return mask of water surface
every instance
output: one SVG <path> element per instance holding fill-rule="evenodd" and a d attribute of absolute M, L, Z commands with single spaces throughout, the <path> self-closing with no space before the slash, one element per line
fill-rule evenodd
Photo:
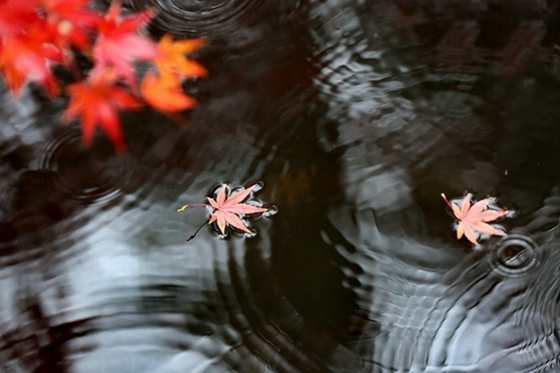
<path fill-rule="evenodd" d="M 154 4 L 160 13 L 149 29 L 155 35 L 170 33 L 180 38 L 206 36 L 210 43 L 195 56 L 211 71 L 208 78 L 188 83 L 187 90 L 200 104 L 178 123 L 149 110 L 122 115 L 128 150 L 124 156 L 115 155 L 110 144 L 100 133 L 90 151 L 81 150 L 79 126 L 59 124 L 65 101 L 50 102 L 31 87 L 15 102 L 2 90 L 0 138 L 0 365 L 6 373 L 27 372 L 165 372 L 396 372 L 473 373 L 556 372 L 559 366 L 557 229 L 560 212 L 560 102 L 558 5 L 540 1 L 369 1 L 146 0 L 124 3 L 133 10 Z M 183 204 L 201 202 L 219 184 L 246 185 L 261 179 L 265 185 L 256 198 L 279 206 L 277 215 L 250 220 L 258 235 L 250 238 L 235 233 L 223 241 L 211 227 L 204 227 L 193 241 L 184 241 L 208 218 L 204 208 L 175 213 Z M 518 212 L 501 223 L 511 235 L 489 239 L 476 249 L 453 236 L 451 216 L 439 194 L 460 197 L 469 190 L 478 199 L 494 195 L 502 206 Z"/>

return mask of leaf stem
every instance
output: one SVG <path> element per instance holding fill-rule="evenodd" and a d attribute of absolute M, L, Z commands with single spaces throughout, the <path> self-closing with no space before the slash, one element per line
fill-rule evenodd
<path fill-rule="evenodd" d="M 447 205 L 448 207 L 452 209 L 452 205 L 448 200 L 444 193 L 441 193 L 441 196 Z"/>
<path fill-rule="evenodd" d="M 195 238 L 196 234 L 207 224 L 206 222 L 204 223 L 197 229 L 193 235 L 192 235 L 186 240 L 187 242 Z"/>
<path fill-rule="evenodd" d="M 181 207 L 181 208 L 177 210 L 177 212 L 181 212 L 185 210 L 186 208 L 191 207 L 201 207 L 210 206 L 207 204 L 187 204 Z"/>

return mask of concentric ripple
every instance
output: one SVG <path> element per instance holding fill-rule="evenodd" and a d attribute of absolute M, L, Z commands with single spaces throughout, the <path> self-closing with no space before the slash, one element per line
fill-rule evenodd
<path fill-rule="evenodd" d="M 80 204 L 107 204 L 119 198 L 122 194 L 122 188 L 126 186 L 132 171 L 132 159 L 126 155 L 116 155 L 108 140 L 101 138 L 96 139 L 90 149 L 84 149 L 80 144 L 80 132 L 76 130 L 67 130 L 63 129 L 53 136 L 46 145 L 43 158 L 40 162 L 40 168 L 54 173 L 55 177 L 51 177 L 45 181 L 45 187 L 49 188 Z"/>
<path fill-rule="evenodd" d="M 493 248 L 491 259 L 492 263 L 498 270 L 510 275 L 522 274 L 538 264 L 539 260 L 539 251 L 537 245 L 531 238 L 519 235 L 508 235 L 496 243 Z"/>
<path fill-rule="evenodd" d="M 257 13 L 257 9 L 264 3 L 258 0 L 212 0 L 208 1 L 200 0 L 152 0 L 148 5 L 155 5 L 158 10 L 158 17 L 155 21 L 159 28 L 177 34 L 197 34 L 214 30 L 226 31 L 235 28 L 238 21 Z M 143 2 L 136 2 L 136 6 Z"/>

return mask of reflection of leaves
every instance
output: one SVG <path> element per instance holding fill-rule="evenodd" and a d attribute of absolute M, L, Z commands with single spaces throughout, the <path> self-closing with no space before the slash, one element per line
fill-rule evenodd
<path fill-rule="evenodd" d="M 463 199 L 459 207 L 459 203 L 450 203 L 442 192 L 442 197 L 447 204 L 452 210 L 455 216 L 459 221 L 456 227 L 456 236 L 458 240 L 464 235 L 472 244 L 478 244 L 477 240 L 482 234 L 503 236 L 506 233 L 487 223 L 507 215 L 510 211 L 493 208 L 489 208 L 488 206 L 492 199 L 488 198 L 479 201 L 473 204 L 471 202 L 471 193 L 467 194 Z"/>
<path fill-rule="evenodd" d="M 115 70 L 111 68 L 94 69 L 86 81 L 75 83 L 69 86 L 68 90 L 70 97 L 70 102 L 66 110 L 63 115 L 63 120 L 68 121 L 77 116 L 81 116 L 82 120 L 82 142 L 84 146 L 90 146 L 95 133 L 96 125 L 99 125 L 113 143 L 117 152 L 123 152 L 126 148 L 120 126 L 120 122 L 118 114 L 118 109 L 133 109 L 138 108 L 140 104 L 138 100 L 124 89 L 116 85 L 117 78 L 117 74 Z"/>
<path fill-rule="evenodd" d="M 241 219 L 246 215 L 262 213 L 269 211 L 269 209 L 255 205 L 256 204 L 242 203 L 250 196 L 257 184 L 245 189 L 243 188 L 228 195 L 228 186 L 224 183 L 220 188 L 216 198 L 207 197 L 209 204 L 189 204 L 185 205 L 178 210 L 180 212 L 189 207 L 197 207 L 204 206 L 208 207 L 213 211 L 208 222 L 210 224 L 216 222 L 219 230 L 222 234 L 226 234 L 226 227 L 229 226 L 247 233 L 251 233 L 247 222 Z"/>

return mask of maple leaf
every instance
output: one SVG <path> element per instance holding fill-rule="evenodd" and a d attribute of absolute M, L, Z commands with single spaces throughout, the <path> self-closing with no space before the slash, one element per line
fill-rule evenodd
<path fill-rule="evenodd" d="M 193 108 L 196 104 L 196 100 L 190 97 L 185 94 L 180 83 L 180 79 L 176 74 L 168 72 L 158 76 L 152 72 L 147 72 L 142 81 L 141 88 L 142 96 L 149 105 L 164 113 L 171 113 Z"/>
<path fill-rule="evenodd" d="M 187 54 L 200 48 L 206 44 L 206 40 L 202 38 L 174 41 L 170 35 L 166 34 L 160 40 L 157 45 L 158 49 L 158 53 L 154 60 L 154 64 L 160 73 L 171 72 L 175 73 L 184 78 L 203 77 L 207 76 L 207 70 L 200 64 L 186 57 Z"/>
<path fill-rule="evenodd" d="M 93 47 L 92 53 L 94 63 L 98 67 L 112 66 L 126 82 L 132 86 L 135 86 L 135 70 L 133 64 L 134 61 L 145 61 L 154 59 L 157 54 L 157 48 L 155 43 L 151 40 L 139 34 L 139 29 L 145 25 L 154 15 L 154 11 L 150 9 L 125 17 L 120 16 L 121 5 L 118 1 L 112 3 L 105 17 L 101 19 L 98 25 L 98 29 L 99 35 Z"/>
<path fill-rule="evenodd" d="M 14 37 L 23 34 L 28 28 L 28 26 L 38 19 L 37 6 L 39 4 L 39 0 L 30 0 L 26 1 L 16 0 L 0 0 L 0 37 Z"/>
<path fill-rule="evenodd" d="M 220 188 L 215 199 L 207 196 L 208 204 L 188 204 L 178 209 L 179 213 L 189 207 L 206 206 L 212 211 L 208 224 L 216 223 L 220 232 L 226 235 L 226 227 L 230 226 L 234 228 L 247 233 L 251 233 L 247 225 L 241 218 L 247 215 L 267 212 L 269 209 L 242 202 L 250 196 L 257 184 L 248 188 L 244 188 L 232 193 L 228 197 L 228 186 L 224 183 Z"/>
<path fill-rule="evenodd" d="M 96 125 L 99 125 L 113 143 L 118 154 L 126 150 L 117 109 L 138 109 L 141 105 L 138 99 L 117 84 L 118 76 L 117 72 L 112 68 L 92 69 L 87 80 L 70 85 L 67 89 L 70 96 L 70 102 L 62 117 L 64 122 L 69 122 L 75 117 L 80 115 L 82 120 L 82 145 L 86 147 L 90 146 L 95 133 Z"/>
<path fill-rule="evenodd" d="M 472 204 L 471 199 L 472 195 L 469 193 L 465 196 L 460 204 L 449 202 L 444 193 L 440 194 L 445 202 L 452 210 L 458 221 L 456 228 L 456 238 L 460 240 L 463 235 L 473 244 L 478 244 L 477 239 L 480 234 L 496 235 L 501 236 L 505 235 L 505 232 L 496 228 L 488 223 L 507 215 L 510 211 L 498 209 L 488 208 L 491 199 L 487 198 Z"/>
<path fill-rule="evenodd" d="M 49 42 L 49 37 L 44 31 L 44 24 L 39 20 L 30 26 L 26 33 L 21 35 L 5 39 L 0 50 L 0 68 L 7 86 L 10 91 L 17 95 L 22 85 L 27 81 L 34 81 L 44 86 L 48 93 L 52 95 L 57 91 L 58 84 L 50 67 L 55 63 L 62 63 L 63 59 L 63 52 L 57 47 Z"/>
<path fill-rule="evenodd" d="M 90 44 L 90 32 L 96 28 L 101 19 L 101 14 L 93 10 L 85 7 L 91 0 L 43 0 L 42 4 L 46 12 L 47 26 L 47 31 L 53 39 L 53 42 L 60 47 L 66 49 L 72 45 L 85 52 Z"/>

